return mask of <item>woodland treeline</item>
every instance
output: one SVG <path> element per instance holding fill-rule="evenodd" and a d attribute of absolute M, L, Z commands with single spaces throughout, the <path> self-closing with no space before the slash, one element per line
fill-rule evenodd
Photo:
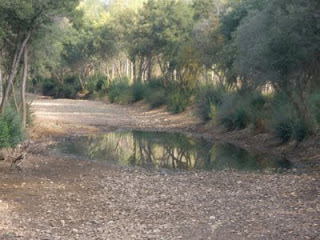
<path fill-rule="evenodd" d="M 228 130 L 240 129 L 249 127 L 254 131 L 270 131 L 285 142 L 292 139 L 299 141 L 310 135 L 317 133 L 320 121 L 320 1 L 314 0 L 143 0 L 0 0 L 0 74 L 3 97 L 0 105 L 4 117 L 6 108 L 11 108 L 21 116 L 22 127 L 26 126 L 28 109 L 25 94 L 26 90 L 56 97 L 83 97 L 94 98 L 108 96 L 111 102 L 130 103 L 144 99 L 152 107 L 167 105 L 169 110 L 176 113 L 184 110 L 191 104 L 195 105 L 198 116 Z"/>

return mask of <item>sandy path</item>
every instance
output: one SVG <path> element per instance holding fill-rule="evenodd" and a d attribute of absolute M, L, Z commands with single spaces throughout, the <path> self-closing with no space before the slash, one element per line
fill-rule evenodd
<path fill-rule="evenodd" d="M 153 129 L 155 125 L 158 130 L 186 129 L 198 122 L 187 113 L 177 116 L 168 115 L 163 109 L 147 111 L 141 106 L 127 107 L 90 101 L 52 100 L 36 100 L 34 105 L 37 119 L 35 126 L 34 135 L 40 137 L 32 145 L 32 153 L 23 164 L 23 171 L 19 173 L 9 171 L 6 163 L 0 163 L 0 239 L 121 239 L 248 239 L 318 239 L 320 219 L 319 176 L 317 172 L 306 174 L 268 174 L 225 172 L 212 172 L 164 173 L 155 171 L 151 172 L 142 169 L 114 167 L 101 163 L 77 160 L 50 154 L 43 148 L 49 140 L 48 135 L 62 135 L 88 133 L 93 131 L 108 130 L 118 128 Z"/>
<path fill-rule="evenodd" d="M 106 104 L 102 102 L 95 101 L 59 99 L 55 100 L 49 99 L 40 99 L 33 102 L 33 107 L 36 113 L 38 127 L 48 128 L 49 123 L 58 130 L 61 130 L 69 132 L 77 132 L 96 128 L 107 130 L 116 128 L 161 130 L 178 129 L 184 129 L 200 122 L 188 112 L 180 115 L 172 115 L 165 111 L 164 108 L 149 110 L 145 107 L 140 105 L 135 107 L 112 104 Z"/>

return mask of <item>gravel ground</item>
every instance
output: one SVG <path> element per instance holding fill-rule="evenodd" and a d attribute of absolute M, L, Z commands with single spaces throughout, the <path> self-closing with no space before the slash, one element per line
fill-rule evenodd
<path fill-rule="evenodd" d="M 7 161 L 0 162 L 0 239 L 149 239 L 308 239 L 319 239 L 320 210 L 319 187 L 320 179 L 318 170 L 306 173 L 290 172 L 284 174 L 266 173 L 212 172 L 179 172 L 149 171 L 137 168 L 124 168 L 67 157 L 56 156 L 46 150 L 46 146 L 50 141 L 49 135 L 67 136 L 71 134 L 84 134 L 104 130 L 119 128 L 170 130 L 187 128 L 198 123 L 189 113 L 175 116 L 170 115 L 161 109 L 149 111 L 140 106 L 127 107 L 90 101 L 50 100 L 39 99 L 34 104 L 37 119 L 32 135 L 34 139 L 30 144 L 28 157 L 22 164 L 22 172 L 10 171 Z"/>

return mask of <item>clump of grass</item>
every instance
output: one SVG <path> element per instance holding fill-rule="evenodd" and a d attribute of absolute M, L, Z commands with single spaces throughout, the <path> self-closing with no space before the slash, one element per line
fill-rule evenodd
<path fill-rule="evenodd" d="M 11 147 L 13 147 L 23 140 L 24 136 L 24 133 L 22 129 L 21 120 L 17 112 L 16 112 L 10 107 L 8 107 L 3 114 L 0 119 L 0 148 Z"/>
<path fill-rule="evenodd" d="M 144 99 L 146 92 L 146 86 L 140 82 L 135 82 L 131 87 L 132 101 L 135 102 L 139 101 Z"/>
<path fill-rule="evenodd" d="M 184 111 L 190 104 L 190 100 L 191 94 L 187 92 L 181 91 L 177 91 L 175 92 L 170 93 L 172 94 L 168 94 L 167 100 L 166 102 L 168 110 L 173 113 L 180 113 Z"/>
<path fill-rule="evenodd" d="M 281 94 L 274 95 L 273 104 L 273 109 L 272 116 L 270 122 L 270 129 L 278 139 L 279 138 L 282 142 L 286 142 L 290 140 L 294 140 L 298 142 L 303 141 L 309 134 L 310 136 L 310 131 L 299 116 L 289 100 L 285 95 Z"/>
<path fill-rule="evenodd" d="M 146 90 L 146 94 L 145 98 L 147 103 L 152 108 L 156 108 L 166 104 L 166 92 L 164 88 L 160 88 L 161 87 L 157 88 L 149 88 Z"/>
<path fill-rule="evenodd" d="M 243 129 L 249 126 L 253 126 L 255 130 L 258 128 L 264 128 L 263 124 L 266 118 L 263 107 L 266 103 L 266 98 L 259 93 L 243 94 L 231 93 L 227 93 L 222 99 L 222 103 L 217 106 L 217 123 L 222 126 L 229 131 L 239 129 Z"/>
<path fill-rule="evenodd" d="M 222 103 L 222 100 L 225 93 L 222 87 L 211 85 L 207 86 L 204 86 L 200 88 L 196 94 L 196 101 L 195 99 L 196 107 L 196 114 L 204 121 L 208 121 L 213 120 L 214 115 L 216 114 L 212 111 L 216 109 L 216 107 Z"/>
<path fill-rule="evenodd" d="M 80 90 L 80 84 L 76 76 L 69 76 L 65 78 L 63 83 L 51 79 L 47 79 L 43 80 L 42 87 L 42 93 L 47 96 L 50 96 L 58 98 L 75 98 L 77 94 Z"/>
<path fill-rule="evenodd" d="M 108 96 L 111 103 L 116 103 L 127 104 L 132 103 L 133 100 L 129 85 L 126 81 L 115 81 L 110 84 L 108 95 Z"/>
<path fill-rule="evenodd" d="M 101 93 L 101 92 L 106 93 L 109 88 L 110 81 L 109 83 L 108 78 L 101 74 L 96 74 L 86 79 L 85 84 L 85 90 L 89 92 L 90 94 Z"/>

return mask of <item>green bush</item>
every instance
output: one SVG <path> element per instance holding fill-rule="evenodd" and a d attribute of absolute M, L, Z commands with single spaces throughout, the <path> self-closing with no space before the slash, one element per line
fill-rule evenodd
<path fill-rule="evenodd" d="M 46 96 L 53 96 L 55 95 L 55 91 L 56 85 L 53 81 L 49 79 L 45 79 L 42 85 L 42 93 Z"/>
<path fill-rule="evenodd" d="M 300 142 L 304 140 L 310 133 L 308 127 L 300 121 L 299 120 L 294 123 L 293 128 L 292 138 L 298 142 Z"/>
<path fill-rule="evenodd" d="M 151 106 L 149 107 L 153 108 L 159 107 L 166 104 L 166 92 L 164 88 L 163 88 L 157 87 L 159 88 L 148 88 L 146 91 L 146 102 Z"/>
<path fill-rule="evenodd" d="M 146 86 L 140 82 L 138 82 L 134 83 L 131 87 L 132 95 L 132 101 L 135 102 L 139 101 L 144 99 L 146 90 Z"/>
<path fill-rule="evenodd" d="M 181 91 L 175 91 L 177 92 L 172 92 L 172 93 L 168 95 L 166 103 L 167 105 L 168 110 L 173 113 L 178 113 L 182 112 L 187 108 L 190 103 L 190 99 L 191 95 L 189 93 Z"/>
<path fill-rule="evenodd" d="M 195 99 L 196 107 L 196 113 L 202 120 L 206 121 L 213 120 L 213 116 L 216 114 L 211 111 L 223 102 L 222 101 L 224 95 L 224 91 L 222 87 L 217 87 L 212 85 L 210 86 L 204 86 L 199 89 L 196 94 L 196 101 Z"/>
<path fill-rule="evenodd" d="M 156 89 L 160 88 L 164 88 L 163 82 L 164 82 L 162 78 L 154 78 L 149 80 L 144 84 L 146 84 L 148 88 L 152 88 Z"/>
<path fill-rule="evenodd" d="M 300 142 L 304 140 L 310 133 L 310 129 L 306 126 L 298 115 L 295 109 L 286 95 L 282 94 L 277 94 L 274 96 L 272 108 L 273 111 L 270 124 L 270 130 L 274 133 L 276 137 L 282 140 L 282 142 L 286 142 L 290 140 L 294 140 Z M 309 96 L 310 100 L 309 111 L 310 109 L 313 117 L 315 115 L 316 109 L 314 109 L 315 112 L 312 111 L 312 106 L 311 102 L 316 101 L 317 97 L 315 96 Z"/>
<path fill-rule="evenodd" d="M 108 97 L 111 103 L 118 103 L 125 104 L 132 103 L 133 100 L 132 93 L 129 86 L 127 82 L 120 82 L 118 79 L 110 84 L 109 92 L 108 93 Z"/>
<path fill-rule="evenodd" d="M 21 124 L 21 120 L 19 116 L 12 108 L 8 107 L 5 111 L 3 115 L 0 119 L 0 148 L 7 147 L 13 147 L 23 140 L 24 136 L 24 135 Z"/>
<path fill-rule="evenodd" d="M 252 93 L 242 94 L 232 93 L 226 94 L 222 99 L 221 104 L 217 105 L 217 120 L 218 124 L 224 127 L 229 131 L 237 129 L 243 129 L 249 126 L 249 125 L 254 126 L 254 129 L 257 130 L 257 128 L 263 128 L 263 124 L 266 120 L 266 113 L 264 107 L 266 103 L 266 98 L 258 93 L 254 92 Z"/>
<path fill-rule="evenodd" d="M 293 134 L 295 122 L 297 118 L 295 110 L 289 102 L 289 99 L 283 94 L 277 94 L 273 97 L 272 108 L 272 112 L 270 125 L 270 129 L 273 134 L 283 142 L 286 142 L 290 140 Z"/>
<path fill-rule="evenodd" d="M 47 79 L 43 80 L 42 87 L 42 91 L 43 95 L 48 96 L 50 96 L 58 98 L 75 98 L 77 94 L 80 90 L 80 84 L 78 80 L 75 76 L 69 76 L 64 79 L 64 83 L 59 82 L 51 79 Z"/>
<path fill-rule="evenodd" d="M 237 129 L 241 129 L 245 128 L 249 125 L 250 121 L 248 106 L 243 102 L 239 100 L 239 96 L 235 94 L 228 94 L 223 97 L 222 103 L 217 109 L 217 123 L 222 126 L 227 130 L 229 131 Z"/>
<path fill-rule="evenodd" d="M 311 114 L 314 119 L 315 122 L 318 126 L 319 128 L 320 122 L 320 94 L 319 92 L 315 92 L 307 95 L 307 101 L 308 109 L 310 110 Z"/>
<path fill-rule="evenodd" d="M 109 82 L 107 78 L 103 75 L 99 74 L 96 74 L 91 77 L 87 78 L 85 82 L 85 89 L 91 94 L 93 94 L 97 92 L 107 92 L 107 91 L 109 88 Z"/>
<path fill-rule="evenodd" d="M 0 119 L 0 148 L 5 148 L 10 146 L 9 141 L 10 137 L 9 132 L 9 128 L 7 122 L 2 119 Z"/>

